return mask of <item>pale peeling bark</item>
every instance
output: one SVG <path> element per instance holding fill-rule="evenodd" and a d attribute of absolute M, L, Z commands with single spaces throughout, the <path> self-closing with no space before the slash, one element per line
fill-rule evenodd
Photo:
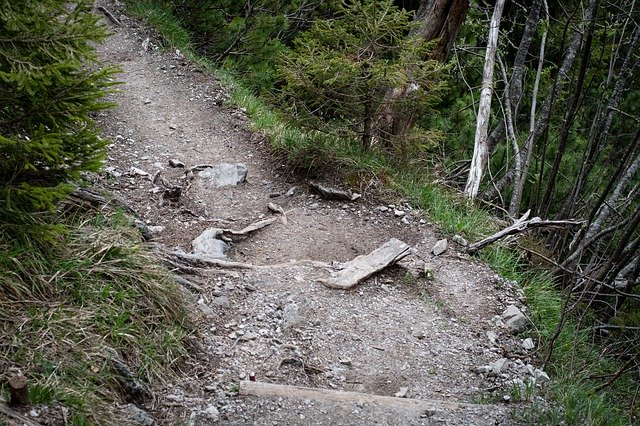
<path fill-rule="evenodd" d="M 532 151 L 536 142 L 548 127 L 554 101 L 558 95 L 565 87 L 569 80 L 569 73 L 574 63 L 582 41 L 584 28 L 595 18 L 598 5 L 598 0 L 590 0 L 586 10 L 580 27 L 574 34 L 571 42 L 565 54 L 554 84 L 550 93 L 545 100 L 535 121 L 534 129 L 529 136 L 530 140 L 528 150 L 526 147 L 521 150 L 521 155 L 530 156 L 529 151 Z M 495 186 L 497 191 L 503 190 L 511 183 L 515 176 L 514 170 L 509 170 Z M 482 197 L 486 199 L 489 197 Z"/>
<path fill-rule="evenodd" d="M 470 172 L 465 189 L 465 197 L 474 198 L 477 196 L 482 177 L 488 161 L 489 155 L 489 147 L 487 141 L 491 103 L 491 99 L 493 90 L 493 75 L 500 23 L 505 0 L 498 0 L 495 6 L 490 25 L 489 38 L 485 58 L 482 87 L 479 104 L 473 155 Z"/>

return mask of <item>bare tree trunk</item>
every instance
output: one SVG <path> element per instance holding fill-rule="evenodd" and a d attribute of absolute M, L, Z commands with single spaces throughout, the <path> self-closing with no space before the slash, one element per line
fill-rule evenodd
<path fill-rule="evenodd" d="M 518 153 L 520 157 L 520 167 L 514 171 L 515 181 L 513 185 L 513 191 L 509 209 L 509 213 L 513 218 L 518 214 L 520 207 L 522 195 L 527 178 L 533 152 L 533 148 L 535 143 L 536 115 L 536 109 L 538 93 L 544 60 L 549 18 L 548 6 L 546 0 L 544 0 L 545 12 L 545 29 L 542 36 L 538 64 L 532 96 L 532 102 L 530 116 L 529 134 L 522 150 Z"/>
<path fill-rule="evenodd" d="M 520 107 L 520 103 L 523 93 L 523 78 L 525 61 L 530 49 L 536 30 L 540 15 L 540 11 L 542 4 L 542 0 L 534 0 L 530 7 L 530 13 L 527 19 L 521 40 L 515 57 L 511 78 L 509 85 L 508 95 L 512 109 L 512 116 L 516 117 Z M 490 133 L 488 139 L 489 150 L 491 155 L 497 146 L 498 142 L 505 138 L 505 122 L 501 120 Z"/>
<path fill-rule="evenodd" d="M 540 210 L 544 217 L 548 215 L 552 197 L 555 187 L 558 173 L 559 173 L 561 161 L 564 156 L 568 143 L 569 134 L 578 111 L 579 106 L 585 81 L 586 72 L 589 67 L 589 63 L 591 56 L 591 48 L 595 27 L 596 20 L 592 19 L 590 27 L 583 48 L 580 71 L 576 83 L 577 87 L 574 93 L 571 106 L 568 111 L 563 123 L 560 140 L 558 147 L 550 173 L 544 195 L 540 207 L 544 210 Z"/>
<path fill-rule="evenodd" d="M 565 54 L 552 89 L 542 106 L 538 117 L 536 121 L 534 130 L 530 137 L 533 139 L 530 141 L 531 151 L 540 136 L 547 130 L 554 102 L 558 94 L 565 86 L 568 81 L 568 74 L 575 60 L 583 35 L 580 28 L 574 34 L 572 41 Z M 599 0 L 590 0 L 587 9 L 585 10 L 581 28 L 585 28 L 596 16 Z M 495 186 L 499 190 L 505 189 L 515 176 L 512 170 L 509 170 Z"/>
<path fill-rule="evenodd" d="M 366 98 L 364 104 L 364 124 L 362 139 L 363 148 L 366 150 L 370 148 L 372 143 L 373 133 L 373 101 L 371 93 L 367 93 Z"/>
<path fill-rule="evenodd" d="M 602 151 L 602 143 L 607 140 L 613 119 L 614 113 L 619 110 L 617 109 L 622 94 L 628 89 L 627 83 L 630 77 L 633 77 L 636 70 L 640 65 L 640 60 L 634 57 L 634 53 L 640 38 L 640 26 L 636 26 L 633 38 L 626 56 L 620 70 L 611 95 L 606 105 L 604 116 L 600 113 L 598 118 L 595 119 L 590 134 L 589 148 L 585 154 L 580 171 L 572 187 L 571 193 L 565 202 L 562 214 L 562 217 L 569 217 L 573 216 L 576 209 L 583 194 L 584 185 L 599 155 Z"/>
<path fill-rule="evenodd" d="M 492 17 L 490 25 L 489 38 L 485 58 L 482 87 L 479 104 L 474 147 L 474 152 L 468 179 L 465 188 L 465 196 L 472 198 L 476 197 L 489 156 L 489 149 L 487 142 L 489 120 L 493 87 L 493 75 L 500 23 L 505 0 L 497 0 Z"/>
<path fill-rule="evenodd" d="M 577 261 L 582 254 L 584 250 L 596 241 L 595 237 L 599 234 L 603 226 L 609 218 L 613 210 L 618 203 L 622 192 L 633 178 L 640 167 L 640 152 L 627 168 L 620 178 L 614 189 L 605 202 L 600 205 L 596 218 L 590 225 L 576 250 L 569 256 L 565 259 L 564 263 L 570 265 Z"/>

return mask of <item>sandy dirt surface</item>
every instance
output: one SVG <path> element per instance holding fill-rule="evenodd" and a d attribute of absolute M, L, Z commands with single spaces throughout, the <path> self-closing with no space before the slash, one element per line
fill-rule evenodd
<path fill-rule="evenodd" d="M 311 191 L 305 179 L 289 174 L 275 161 L 264 138 L 251 133 L 245 113 L 233 107 L 220 83 L 178 52 L 159 49 L 157 36 L 140 22 L 126 16 L 120 3 L 100 1 L 121 23 L 108 22 L 114 34 L 98 49 L 105 62 L 121 66 L 119 93 L 111 97 L 119 106 L 99 116 L 104 137 L 112 141 L 101 185 L 127 202 L 150 227 L 160 250 L 191 252 L 191 241 L 209 227 L 236 229 L 275 215 L 266 206 L 274 202 L 287 212 L 285 219 L 243 237 L 232 237 L 227 260 L 251 264 L 255 267 L 197 268 L 196 274 L 174 271 L 198 286 L 184 293 L 192 302 L 198 322 L 198 349 L 181 369 L 186 374 L 154 391 L 154 399 L 132 415 L 131 423 L 184 424 L 453 424 L 466 425 L 513 424 L 512 412 L 523 405 L 503 402 L 511 372 L 534 361 L 521 346 L 523 336 L 513 337 L 497 318 L 509 304 L 522 305 L 522 298 L 512 285 L 450 243 L 447 252 L 435 257 L 430 250 L 440 237 L 424 216 L 401 199 L 381 200 L 366 192 L 357 202 L 328 201 Z M 241 381 L 255 378 L 259 382 L 358 392 L 372 395 L 471 403 L 458 409 L 389 407 L 365 401 L 347 402 L 295 397 L 239 395 L 238 388 Z M 403 266 L 389 267 L 349 291 L 328 289 L 316 280 L 327 277 L 331 268 L 300 260 L 343 263 L 373 250 L 391 238 L 403 240 L 415 249 Z M 195 166 L 242 162 L 248 170 L 246 182 L 217 188 L 187 169 Z M 508 358 L 511 368 L 489 372 L 480 368 Z M 181 187 L 180 196 L 172 199 L 165 194 L 169 186 Z M 171 167 L 170 160 L 180 161 L 185 167 Z M 404 210 L 402 218 L 393 211 Z"/>

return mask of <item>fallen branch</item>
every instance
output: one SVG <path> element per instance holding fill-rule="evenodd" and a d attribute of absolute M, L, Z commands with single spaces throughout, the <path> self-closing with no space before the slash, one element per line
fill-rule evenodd
<path fill-rule="evenodd" d="M 191 292 L 200 293 L 202 293 L 202 287 L 184 278 L 179 275 L 174 275 L 173 278 L 175 282 L 181 285 Z"/>
<path fill-rule="evenodd" d="M 267 219 L 266 219 L 253 223 L 238 231 L 230 229 L 222 229 L 223 233 L 232 235 L 237 236 L 244 236 L 250 233 L 263 228 L 270 225 L 280 219 L 277 217 L 272 217 Z"/>
<path fill-rule="evenodd" d="M 239 262 L 224 260 L 210 256 L 178 252 L 172 252 L 168 254 L 176 260 L 193 267 L 218 267 L 232 269 L 256 269 L 255 265 Z"/>
<path fill-rule="evenodd" d="M 330 288 L 337 289 L 348 289 L 353 287 L 363 280 L 395 263 L 408 255 L 411 251 L 411 247 L 407 244 L 397 239 L 393 238 L 372 252 L 366 255 L 361 255 L 346 263 L 342 269 L 333 273 L 331 278 L 318 280 L 324 285 Z"/>
<path fill-rule="evenodd" d="M 275 269 L 296 266 L 309 266 L 319 268 L 324 268 L 328 269 L 332 267 L 328 263 L 311 260 L 293 260 L 276 264 L 268 265 L 256 265 L 247 263 L 224 260 L 204 255 L 197 255 L 188 253 L 176 252 L 165 252 L 162 253 L 167 261 L 175 265 L 175 262 L 186 264 L 194 268 L 209 268 L 211 267 L 233 269 L 248 269 L 252 270 L 269 269 Z"/>
<path fill-rule="evenodd" d="M 543 220 L 538 217 L 527 219 L 530 213 L 530 209 L 520 219 L 510 226 L 482 240 L 469 245 L 466 251 L 471 254 L 475 253 L 486 246 L 506 237 L 510 235 L 521 233 L 529 229 L 546 227 L 555 228 L 561 228 L 568 225 L 572 226 L 583 225 L 583 221 L 573 220 Z"/>
<path fill-rule="evenodd" d="M 421 410 L 436 409 L 457 410 L 463 408 L 479 406 L 475 404 L 423 399 L 402 398 L 328 389 L 314 388 L 275 384 L 253 381 L 240 381 L 239 394 L 244 395 L 271 397 L 289 397 L 303 399 L 313 399 L 333 402 L 352 403 L 362 402 L 362 403 L 402 409 L 412 409 Z"/>
<path fill-rule="evenodd" d="M 121 24 L 119 20 L 108 10 L 104 7 L 103 6 L 99 6 L 98 5 L 97 10 L 101 12 L 114 24 L 120 26 Z"/>

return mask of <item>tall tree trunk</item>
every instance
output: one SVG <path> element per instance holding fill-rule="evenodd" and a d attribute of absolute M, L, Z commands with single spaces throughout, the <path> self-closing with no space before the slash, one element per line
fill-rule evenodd
<path fill-rule="evenodd" d="M 589 67 L 589 63 L 591 56 L 591 48 L 595 27 L 596 20 L 592 19 L 587 37 L 584 43 L 580 69 L 576 84 L 576 89 L 573 96 L 571 105 L 564 120 L 558 147 L 549 176 L 547 185 L 540 207 L 544 216 L 548 216 L 552 197 L 555 187 L 558 174 L 560 170 L 560 165 L 566 151 L 568 143 L 569 134 L 578 111 L 585 81 L 586 73 Z"/>
<path fill-rule="evenodd" d="M 430 56 L 431 58 L 445 63 L 449 59 L 450 52 L 458 33 L 459 29 L 464 21 L 469 7 L 469 0 L 423 0 L 416 14 L 416 19 L 420 21 L 420 25 L 415 32 L 420 34 L 426 40 L 439 39 Z"/>
<path fill-rule="evenodd" d="M 581 26 L 576 31 L 568 48 L 565 54 L 552 88 L 551 92 L 547 97 L 540 110 L 540 113 L 535 123 L 534 129 L 531 135 L 530 147 L 531 151 L 539 137 L 547 130 L 555 99 L 560 91 L 564 89 L 569 79 L 569 72 L 574 62 L 581 43 L 583 33 L 582 29 L 596 17 L 599 0 L 590 0 L 587 8 L 585 11 Z M 512 169 L 503 176 L 503 177 L 495 186 L 497 190 L 502 190 L 508 186 L 515 176 Z M 528 155 L 523 148 L 521 155 Z"/>
<path fill-rule="evenodd" d="M 509 213 L 512 217 L 516 217 L 519 211 L 524 187 L 526 182 L 531 161 L 535 142 L 536 107 L 539 87 L 545 54 L 547 31 L 549 17 L 548 4 L 544 1 L 546 21 L 545 29 L 542 36 L 538 64 L 533 90 L 530 117 L 529 133 L 522 150 L 518 153 L 520 166 L 514 171 L 515 182 L 514 180 L 512 197 L 510 202 Z"/>
<path fill-rule="evenodd" d="M 363 148 L 366 150 L 370 148 L 372 143 L 373 135 L 373 98 L 371 93 L 367 93 L 364 103 L 364 117 L 362 141 Z"/>
<path fill-rule="evenodd" d="M 542 0 L 534 0 L 531 6 L 530 11 L 516 55 L 506 97 L 508 98 L 511 106 L 511 117 L 517 117 L 520 107 L 520 101 L 523 95 L 523 79 L 525 60 L 529 52 L 536 30 L 540 17 L 540 12 L 543 2 Z M 500 120 L 488 136 L 487 143 L 489 147 L 489 158 L 493 154 L 499 142 L 507 136 L 506 130 L 505 120 Z M 492 187 L 481 195 L 484 200 L 492 200 L 500 196 L 502 191 L 511 181 L 515 175 L 515 170 L 510 170 L 502 181 Z"/>
<path fill-rule="evenodd" d="M 482 87 L 479 103 L 476 131 L 474 146 L 474 152 L 468 179 L 465 188 L 465 196 L 472 198 L 476 198 L 482 178 L 489 156 L 489 149 L 487 142 L 489 120 L 493 87 L 493 75 L 500 23 L 505 0 L 497 0 L 491 20 L 488 43 L 485 58 Z"/>
<path fill-rule="evenodd" d="M 416 19 L 421 24 L 412 31 L 411 36 L 418 34 L 425 40 L 438 40 L 429 57 L 423 59 L 432 59 L 445 63 L 448 59 L 452 47 L 469 8 L 469 0 L 423 0 L 416 14 Z M 392 138 L 408 134 L 414 126 L 419 117 L 409 111 L 397 111 L 393 110 L 393 104 L 407 96 L 411 86 L 411 81 L 403 86 L 389 90 L 377 114 L 378 119 L 377 130 L 378 136 L 381 140 L 386 141 Z"/>
<path fill-rule="evenodd" d="M 520 108 L 520 103 L 523 93 L 523 78 L 525 61 L 530 49 L 536 30 L 539 21 L 542 4 L 542 0 L 534 0 L 530 7 L 530 12 L 515 56 L 508 94 L 512 108 L 512 116 L 516 117 Z M 491 155 L 494 151 L 498 143 L 505 138 L 505 122 L 501 119 L 490 133 L 488 139 L 489 150 Z"/>
<path fill-rule="evenodd" d="M 603 112 L 599 109 L 599 113 L 595 120 L 590 133 L 589 142 L 589 146 L 584 156 L 580 171 L 574 182 L 571 192 L 565 203 L 561 217 L 572 217 L 578 207 L 587 179 L 593 168 L 599 155 L 602 151 L 603 144 L 608 138 L 614 114 L 618 111 L 618 106 L 621 96 L 628 88 L 627 83 L 630 77 L 633 77 L 638 67 L 640 67 L 640 59 L 634 58 L 634 53 L 640 39 L 640 26 L 637 25 L 634 30 L 634 34 L 627 53 L 620 70 L 611 95 Z"/>

